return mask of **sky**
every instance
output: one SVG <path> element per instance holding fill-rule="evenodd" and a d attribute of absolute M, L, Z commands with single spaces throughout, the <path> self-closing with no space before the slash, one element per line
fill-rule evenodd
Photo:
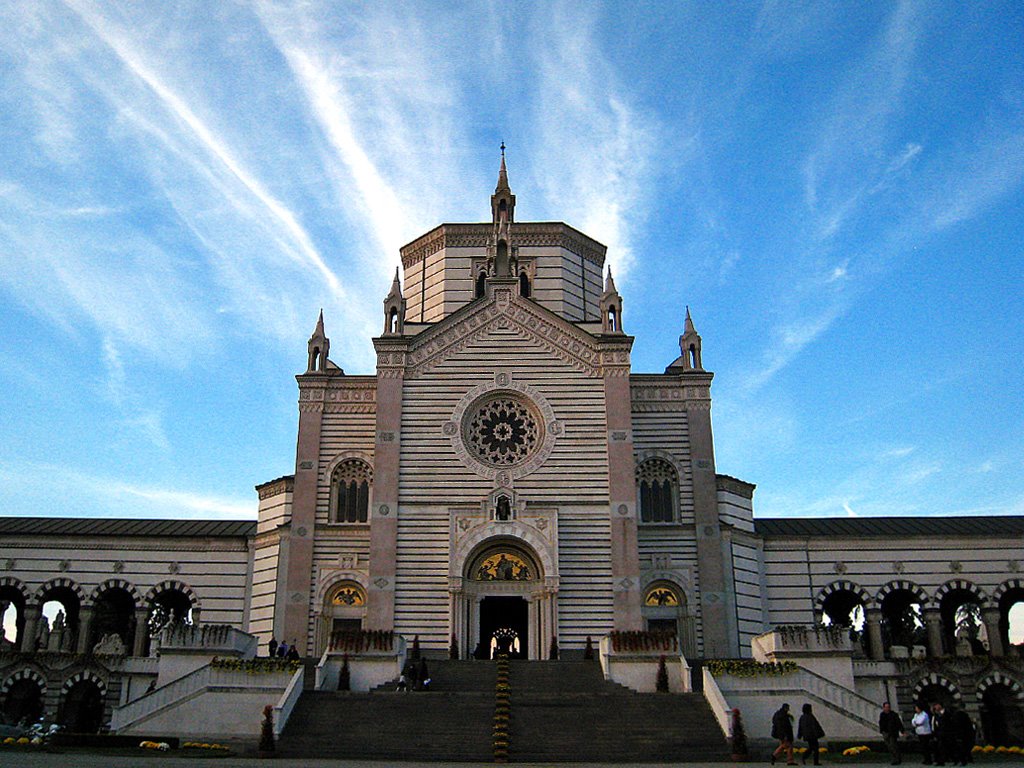
<path fill-rule="evenodd" d="M 34 0 L 0 5 L 0 515 L 253 518 L 257 501 L 253 486 L 293 471 L 297 419 L 295 374 L 305 369 L 307 340 L 323 307 L 334 362 L 350 373 L 373 372 L 372 337 L 383 328 L 382 304 L 404 244 L 444 221 L 487 221 L 503 140 L 519 221 L 563 220 L 607 245 L 637 372 L 659 372 L 676 357 L 687 304 L 703 340 L 703 362 L 716 374 L 713 387 L 717 471 L 756 483 L 758 517 L 1024 514 L 1024 396 L 1019 365 L 1024 344 L 1024 7 L 1019 3 L 589 3 L 103 2 Z"/>

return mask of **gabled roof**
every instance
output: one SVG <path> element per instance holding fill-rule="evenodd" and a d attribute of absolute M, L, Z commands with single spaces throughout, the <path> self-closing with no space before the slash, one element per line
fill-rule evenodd
<path fill-rule="evenodd" d="M 1017 536 L 1024 535 L 1024 516 L 887 517 L 846 518 L 782 518 L 754 519 L 755 532 L 766 537 L 886 537 L 949 536 L 966 537 Z"/>
<path fill-rule="evenodd" d="M 0 535 L 13 536 L 57 536 L 74 537 L 103 536 L 188 537 L 206 538 L 211 537 L 250 537 L 256 533 L 256 521 L 236 520 L 186 520 L 95 518 L 33 517 L 0 517 Z"/>

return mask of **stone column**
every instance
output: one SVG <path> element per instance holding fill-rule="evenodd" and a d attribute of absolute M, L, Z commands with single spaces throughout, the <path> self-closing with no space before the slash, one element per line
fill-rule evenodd
<path fill-rule="evenodd" d="M 923 617 L 925 622 L 927 635 L 928 655 L 933 658 L 940 658 L 943 654 L 942 626 L 941 617 L 941 613 L 938 608 L 931 607 L 923 609 Z"/>
<path fill-rule="evenodd" d="M 275 633 L 281 641 L 297 644 L 301 656 L 310 656 L 308 622 L 310 609 L 311 575 L 313 567 L 313 543 L 320 456 L 320 441 L 325 393 L 328 385 L 327 376 L 317 373 L 308 373 L 298 377 L 300 394 L 298 432 L 292 510 L 288 536 L 282 547 L 287 553 L 287 566 L 284 579 L 278 582 L 275 610 Z M 193 623 L 198 624 L 198 610 L 193 607 Z"/>
<path fill-rule="evenodd" d="M 42 604 L 31 604 L 27 603 L 25 609 L 25 619 L 23 629 L 23 635 L 20 639 L 20 648 L 22 652 L 34 652 L 36 649 L 36 644 L 38 628 L 38 623 L 42 615 Z"/>
<path fill-rule="evenodd" d="M 691 462 L 701 623 L 704 643 L 703 654 L 705 658 L 728 657 L 738 654 L 738 637 L 731 637 L 729 630 L 731 625 L 728 608 L 726 566 L 723 556 L 723 541 L 718 512 L 718 498 L 711 416 L 710 386 L 713 374 L 702 371 L 688 371 L 681 376 L 681 384 L 684 393 L 691 452 Z"/>
<path fill-rule="evenodd" d="M 883 644 L 881 628 L 881 610 L 878 608 L 867 608 L 865 611 L 865 620 L 869 641 L 869 651 L 871 659 L 880 661 L 885 659 L 885 650 Z"/>
<path fill-rule="evenodd" d="M 397 568 L 397 533 L 399 510 L 399 475 L 404 377 L 405 344 L 401 339 L 379 338 L 374 340 L 378 355 L 377 378 L 376 433 L 374 456 L 372 519 L 370 528 L 369 585 L 367 600 L 367 625 L 370 630 L 391 630 L 394 626 L 395 583 Z"/>
<path fill-rule="evenodd" d="M 984 623 L 988 637 L 990 654 L 993 657 L 1002 657 L 1005 651 L 1003 645 L 1000 630 L 1000 610 L 997 606 L 982 608 L 981 613 L 982 620 Z"/>
<path fill-rule="evenodd" d="M 94 612 L 93 606 L 84 605 L 80 607 L 78 627 L 78 633 L 76 651 L 79 654 L 84 654 L 88 652 L 90 648 L 91 630 Z"/>
<path fill-rule="evenodd" d="M 145 643 L 148 633 L 148 626 L 149 608 L 144 606 L 135 608 L 135 632 L 132 653 L 133 656 L 142 656 L 145 652 Z"/>
<path fill-rule="evenodd" d="M 622 631 L 641 630 L 642 626 L 635 469 L 635 459 L 633 450 L 629 352 L 632 342 L 630 337 L 620 338 L 611 343 L 602 345 L 602 367 L 608 435 L 609 497 L 609 509 L 611 528 L 611 556 L 614 620 L 614 629 Z"/>

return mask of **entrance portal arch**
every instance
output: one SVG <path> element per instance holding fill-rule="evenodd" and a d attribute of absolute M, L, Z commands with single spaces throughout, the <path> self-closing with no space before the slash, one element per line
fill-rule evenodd
<path fill-rule="evenodd" d="M 460 571 L 452 579 L 452 627 L 463 657 L 492 658 L 497 652 L 508 652 L 514 657 L 536 659 L 542 658 L 552 636 L 557 632 L 555 618 L 555 590 L 546 577 L 545 565 L 535 549 L 523 538 L 503 533 L 481 540 L 461 558 Z"/>

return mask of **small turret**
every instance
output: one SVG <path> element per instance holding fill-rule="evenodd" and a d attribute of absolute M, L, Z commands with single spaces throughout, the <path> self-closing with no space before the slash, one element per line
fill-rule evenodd
<path fill-rule="evenodd" d="M 701 355 L 701 338 L 696 331 L 687 305 L 684 328 L 684 332 L 679 341 L 680 345 L 682 365 L 684 370 L 703 370 Z"/>
<path fill-rule="evenodd" d="M 600 300 L 600 309 L 602 320 L 602 332 L 606 334 L 622 334 L 622 300 L 617 291 L 609 268 L 605 284 L 605 288 Z"/>
<path fill-rule="evenodd" d="M 324 328 L 323 310 L 321 308 L 314 332 L 308 342 L 308 352 L 307 373 L 316 372 L 326 372 L 328 365 L 328 360 L 330 341 L 325 333 Z"/>
<path fill-rule="evenodd" d="M 383 335 L 402 335 L 404 331 L 404 323 L 406 311 L 406 301 L 402 294 L 399 278 L 399 271 L 397 267 L 390 292 L 384 301 L 384 310 L 385 322 Z"/>
<path fill-rule="evenodd" d="M 514 219 L 515 196 L 510 189 L 505 160 L 505 144 L 501 143 L 501 161 L 497 185 L 494 193 L 491 198 L 493 231 L 490 257 L 493 261 L 492 277 L 508 277 L 516 274 L 510 234 L 510 226 Z"/>

